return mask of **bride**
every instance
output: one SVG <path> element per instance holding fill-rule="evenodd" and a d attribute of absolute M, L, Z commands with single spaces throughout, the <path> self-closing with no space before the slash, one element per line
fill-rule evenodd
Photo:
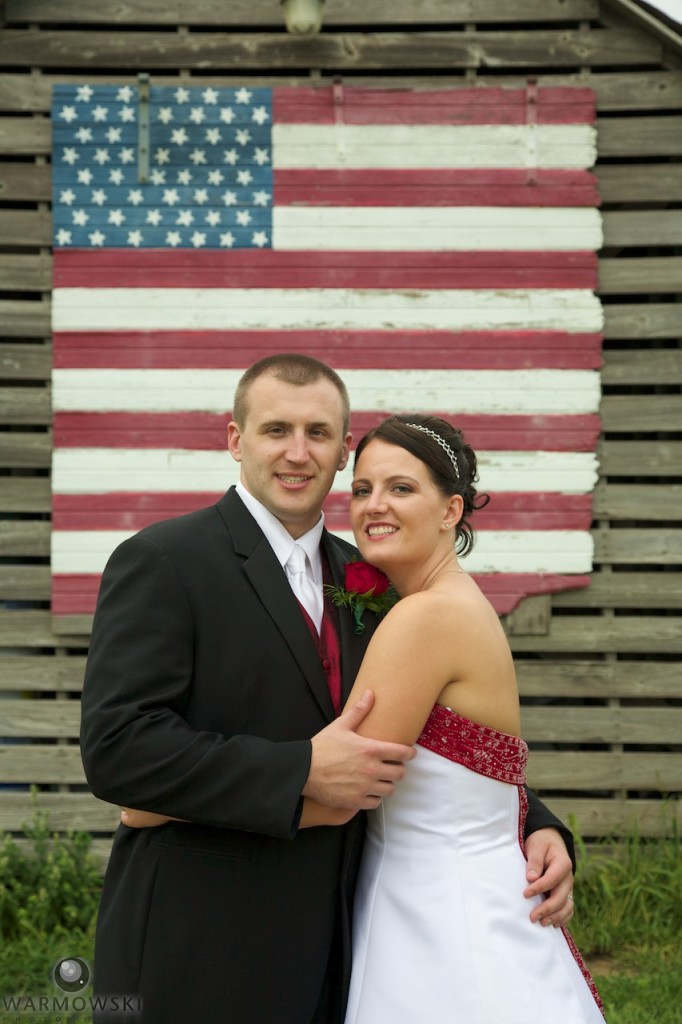
<path fill-rule="evenodd" d="M 350 517 L 361 556 L 385 572 L 401 598 L 376 628 L 349 699 L 351 705 L 368 689 L 375 691 L 375 704 L 358 730 L 364 735 L 418 746 L 418 752 L 392 796 L 368 814 L 368 827 L 355 899 L 352 978 L 345 1024 L 418 1024 L 427 1020 L 499 1024 L 603 1024 L 599 997 L 567 930 L 531 923 L 523 848 L 526 746 L 520 738 L 519 702 L 511 653 L 496 613 L 457 560 L 473 546 L 470 516 L 488 500 L 476 493 L 477 459 L 460 432 L 441 419 L 413 414 L 390 417 L 361 440 L 356 453 Z M 340 823 L 338 813 L 306 798 L 300 827 Z M 132 825 L 156 824 L 168 818 L 131 810 L 124 820 Z"/>
<path fill-rule="evenodd" d="M 469 517 L 487 499 L 476 496 L 476 457 L 459 432 L 438 417 L 392 416 L 362 439 L 356 453 L 350 518 L 361 555 L 387 574 L 401 598 L 379 625 L 369 645 L 349 701 L 354 701 L 368 688 L 375 692 L 375 705 L 359 729 L 364 735 L 418 746 L 418 753 L 393 795 L 370 814 L 355 902 L 352 979 L 345 1024 L 418 1024 L 422 1021 L 462 1021 L 468 1024 L 603 1023 L 598 994 L 567 931 L 531 923 L 523 894 L 526 866 L 522 849 L 527 747 L 521 739 L 518 695 L 510 649 L 495 611 L 457 561 L 474 544 Z M 304 818 L 319 808 L 304 807 Z"/>

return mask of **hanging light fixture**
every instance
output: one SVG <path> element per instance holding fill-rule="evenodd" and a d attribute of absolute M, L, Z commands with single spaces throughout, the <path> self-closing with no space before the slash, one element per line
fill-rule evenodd
<path fill-rule="evenodd" d="M 319 33 L 322 24 L 323 6 L 324 0 L 282 0 L 282 7 L 287 31 L 292 34 L 301 35 L 313 35 Z"/>

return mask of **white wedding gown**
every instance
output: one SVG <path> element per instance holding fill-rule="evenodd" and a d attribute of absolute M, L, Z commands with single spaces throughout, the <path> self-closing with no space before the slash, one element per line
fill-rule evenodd
<path fill-rule="evenodd" d="M 393 795 L 371 814 L 356 895 L 353 934 L 353 968 L 346 1024 L 604 1024 L 595 989 L 567 932 L 529 922 L 533 902 L 524 898 L 526 864 L 521 848 L 526 798 L 523 786 L 528 748 L 522 740 L 472 722 L 436 704 L 419 739 L 418 753 Z"/>

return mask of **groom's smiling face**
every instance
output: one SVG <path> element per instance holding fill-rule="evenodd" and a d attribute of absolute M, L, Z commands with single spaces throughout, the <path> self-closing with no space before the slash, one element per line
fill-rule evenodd
<path fill-rule="evenodd" d="M 242 425 L 232 421 L 228 426 L 228 446 L 232 455 L 241 465 L 240 480 L 248 491 L 280 520 L 294 538 L 300 537 L 315 525 L 319 518 L 323 501 L 331 488 L 336 472 L 345 467 L 349 456 L 351 435 L 344 432 L 344 410 L 340 394 L 329 380 L 322 378 L 313 383 L 299 386 L 283 382 L 269 373 L 256 379 L 248 389 L 247 412 Z"/>

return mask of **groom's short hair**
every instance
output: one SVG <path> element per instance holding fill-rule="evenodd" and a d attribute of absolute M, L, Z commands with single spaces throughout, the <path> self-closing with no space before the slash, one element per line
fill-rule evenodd
<path fill-rule="evenodd" d="M 248 393 L 255 380 L 264 375 L 270 375 L 283 382 L 296 386 L 303 386 L 315 383 L 321 379 L 326 379 L 332 383 L 341 397 L 344 415 L 343 434 L 348 433 L 350 421 L 350 402 L 346 387 L 339 375 L 328 365 L 312 357 L 297 353 L 277 353 L 259 360 L 246 370 L 240 379 L 235 392 L 232 414 L 236 423 L 243 427 L 248 413 Z"/>

